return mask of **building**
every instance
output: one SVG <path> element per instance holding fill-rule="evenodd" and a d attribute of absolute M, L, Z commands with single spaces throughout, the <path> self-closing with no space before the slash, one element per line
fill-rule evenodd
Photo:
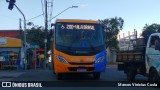
<path fill-rule="evenodd" d="M 16 38 L 20 37 L 21 34 L 22 36 L 23 31 L 21 30 L 0 30 L 0 36 L 3 37 L 7 37 Z"/>
<path fill-rule="evenodd" d="M 0 61 L 0 69 L 11 68 L 16 68 L 18 64 L 19 65 L 20 65 L 22 57 L 22 43 L 21 39 L 14 38 L 8 37 L 0 37 L 0 57 L 4 59 Z"/>
<path fill-rule="evenodd" d="M 22 66 L 20 67 L 24 67 L 23 61 L 24 59 L 23 60 L 24 56 L 24 51 L 22 41 L 21 39 L 17 39 L 23 37 L 21 36 L 23 33 L 23 31 L 21 30 L 0 30 L 0 58 L 5 58 L 3 59 L 4 61 L 1 60 L 0 63 L 0 69 L 9 68 L 17 67 L 17 65 Z"/>

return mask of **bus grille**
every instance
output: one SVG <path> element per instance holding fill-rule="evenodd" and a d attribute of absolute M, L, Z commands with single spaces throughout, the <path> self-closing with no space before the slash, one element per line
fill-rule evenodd
<path fill-rule="evenodd" d="M 85 63 L 77 63 L 69 62 L 69 64 L 74 65 L 93 65 L 94 63 L 95 62 Z"/>
<path fill-rule="evenodd" d="M 94 71 L 94 67 L 80 67 L 85 69 L 88 71 Z M 79 67 L 68 67 L 69 71 L 77 71 L 77 70 Z"/>

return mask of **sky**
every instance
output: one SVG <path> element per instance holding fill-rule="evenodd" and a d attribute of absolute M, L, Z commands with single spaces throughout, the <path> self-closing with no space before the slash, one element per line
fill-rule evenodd
<path fill-rule="evenodd" d="M 160 24 L 160 9 L 159 11 L 160 5 L 160 0 L 53 0 L 53 3 L 52 17 L 56 16 L 58 14 L 67 8 L 73 6 L 71 5 L 78 6 L 78 8 L 71 8 L 62 13 L 52 20 L 53 24 L 54 23 L 56 19 L 79 19 L 98 20 L 103 20 L 109 18 L 120 17 L 124 20 L 124 24 L 122 32 L 125 32 L 132 31 L 135 29 L 139 32 L 141 32 L 146 23 L 147 24 L 150 25 L 154 23 Z M 9 10 L 8 7 L 8 3 L 4 0 L 0 0 L 0 30 L 15 30 L 19 29 L 19 18 L 23 18 L 20 12 L 14 7 L 13 10 Z M 43 13 L 41 0 L 16 0 L 16 4 L 24 14 L 26 18 L 26 20 L 28 20 L 34 17 Z M 43 15 L 39 17 L 31 20 L 29 21 L 34 23 L 34 25 L 44 26 L 44 17 Z M 44 0 L 42 0 L 43 4 L 43 10 L 44 8 Z M 52 0 L 47 0 L 51 3 Z M 23 26 L 23 21 L 22 24 Z"/>

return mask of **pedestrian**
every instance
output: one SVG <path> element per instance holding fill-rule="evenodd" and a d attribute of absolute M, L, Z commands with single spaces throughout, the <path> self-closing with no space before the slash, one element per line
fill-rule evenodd
<path fill-rule="evenodd" d="M 44 54 L 40 54 L 39 58 L 40 60 L 40 67 L 43 68 L 44 58 Z"/>

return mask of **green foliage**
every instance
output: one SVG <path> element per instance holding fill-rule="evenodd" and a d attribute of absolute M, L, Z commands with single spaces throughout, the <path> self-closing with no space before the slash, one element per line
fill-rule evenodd
<path fill-rule="evenodd" d="M 44 40 L 45 38 L 45 31 L 43 27 L 41 26 L 33 26 L 35 25 L 31 22 L 27 23 L 28 26 L 31 26 L 31 28 L 26 30 L 26 41 L 31 45 L 39 45 L 40 48 L 45 48 Z M 51 46 L 51 42 L 50 41 L 51 36 L 49 35 L 49 31 L 47 31 L 47 51 L 50 50 Z M 24 35 L 23 36 L 24 38 Z"/>
<path fill-rule="evenodd" d="M 143 28 L 142 35 L 145 39 L 145 45 L 147 43 L 149 36 L 153 33 L 160 32 L 160 24 L 154 24 L 156 23 L 149 25 L 146 24 Z"/>
<path fill-rule="evenodd" d="M 27 42 L 28 42 L 32 45 L 38 45 L 41 47 L 39 48 L 44 48 L 44 41 L 45 35 L 44 30 L 43 30 L 36 28 L 32 28 L 29 30 L 27 30 L 27 40 L 26 38 Z"/>
<path fill-rule="evenodd" d="M 34 26 L 33 22 L 28 22 L 27 25 L 30 26 Z"/>
<path fill-rule="evenodd" d="M 103 28 L 106 33 L 106 47 L 109 47 L 110 49 L 114 49 L 118 50 L 119 48 L 118 47 L 118 43 L 117 36 L 121 29 L 122 30 L 123 29 L 123 25 L 124 21 L 123 19 L 119 17 L 120 18 L 114 17 L 116 18 L 111 18 L 102 20 L 98 20 L 101 22 Z"/>

